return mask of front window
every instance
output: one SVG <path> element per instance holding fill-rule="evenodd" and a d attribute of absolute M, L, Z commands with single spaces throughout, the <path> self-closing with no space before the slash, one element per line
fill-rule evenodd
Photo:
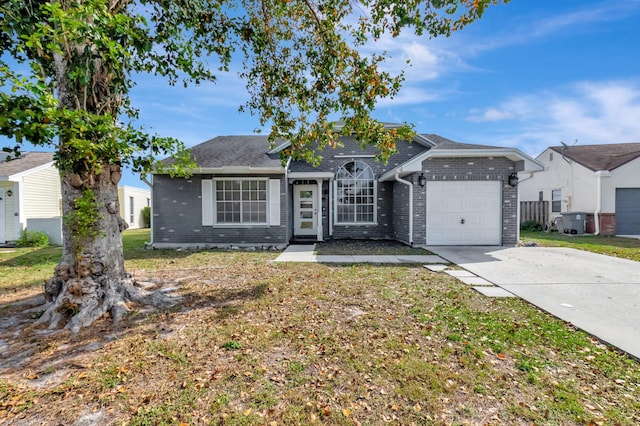
<path fill-rule="evenodd" d="M 374 173 L 370 167 L 365 163 L 361 161 L 352 161 L 341 166 L 336 175 L 336 222 L 343 224 L 351 223 L 360 224 L 375 223 L 375 213 L 376 185 Z"/>
<path fill-rule="evenodd" d="M 215 183 L 215 204 L 216 212 L 215 216 L 217 224 L 265 224 L 267 221 L 267 184 L 266 180 L 239 180 L 217 180 Z"/>
<path fill-rule="evenodd" d="M 556 190 L 552 190 L 552 212 L 561 212 L 561 191 L 562 190 L 558 189 Z"/>

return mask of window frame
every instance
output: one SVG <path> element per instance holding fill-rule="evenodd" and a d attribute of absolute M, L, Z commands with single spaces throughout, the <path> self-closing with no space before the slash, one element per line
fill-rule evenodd
<path fill-rule="evenodd" d="M 554 213 L 558 213 L 562 211 L 562 190 L 560 189 L 553 189 L 551 192 L 551 212 Z"/>
<path fill-rule="evenodd" d="M 377 181 L 375 173 L 370 165 L 363 161 L 355 159 L 353 159 L 342 164 L 336 172 L 333 184 L 334 206 L 334 224 L 340 226 L 364 226 L 377 225 Z M 339 172 L 351 163 L 359 163 L 365 166 L 365 170 L 369 170 L 372 176 L 370 180 L 361 180 L 354 178 L 349 180 L 355 182 L 371 182 L 371 195 L 372 203 L 357 203 L 351 204 L 354 208 L 352 221 L 341 221 L 339 211 L 341 206 L 346 205 L 347 204 L 340 203 L 338 194 L 339 188 L 339 182 L 343 181 L 347 181 L 347 179 L 338 178 Z M 372 221 L 356 221 L 358 210 L 357 208 L 363 206 L 371 206 L 372 210 Z M 368 196 L 359 196 L 362 198 Z"/>
<path fill-rule="evenodd" d="M 212 179 L 212 190 L 213 226 L 218 227 L 234 227 L 269 226 L 270 222 L 270 189 L 269 178 L 243 177 L 215 178 Z M 217 186 L 218 182 L 240 182 L 239 200 L 231 200 L 238 202 L 240 207 L 239 214 L 240 221 L 234 222 L 218 221 L 218 191 Z M 262 202 L 264 205 L 264 221 L 243 221 L 243 207 L 245 202 Z M 254 200 L 242 198 L 246 191 L 243 187 L 243 182 L 262 182 L 264 185 L 265 200 Z M 262 191 L 260 188 L 258 191 Z M 224 202 L 225 200 L 220 201 Z"/>

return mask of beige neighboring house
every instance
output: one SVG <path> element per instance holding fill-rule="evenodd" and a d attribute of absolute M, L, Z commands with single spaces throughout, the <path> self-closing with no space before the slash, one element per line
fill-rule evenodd
<path fill-rule="evenodd" d="M 25 228 L 31 231 L 43 231 L 48 234 L 51 244 L 62 244 L 61 219 L 61 197 L 60 176 L 54 164 L 53 153 L 41 152 L 25 152 L 18 158 L 8 161 L 5 153 L 0 153 L 0 244 L 17 240 Z"/>
<path fill-rule="evenodd" d="M 586 212 L 586 232 L 610 235 L 640 235 L 640 143 L 624 143 L 618 144 L 559 146 L 549 147 L 536 158 L 545 168 L 543 172 L 529 173 L 520 173 L 519 193 L 521 201 L 549 201 L 549 218 L 554 218 L 568 212 Z"/>
<path fill-rule="evenodd" d="M 120 186 L 118 189 L 118 195 L 120 207 L 120 215 L 130 227 L 127 229 L 135 229 L 144 227 L 142 216 L 143 208 L 151 205 L 151 195 L 150 190 L 127 186 Z"/>
<path fill-rule="evenodd" d="M 0 245 L 18 240 L 24 230 L 46 232 L 52 245 L 62 245 L 61 183 L 60 176 L 53 159 L 53 152 L 25 152 L 19 157 L 6 162 L 7 153 L 0 153 Z M 120 206 L 120 213 L 131 229 L 142 227 L 142 209 L 150 204 L 150 190 L 124 186 L 117 188 Z"/>

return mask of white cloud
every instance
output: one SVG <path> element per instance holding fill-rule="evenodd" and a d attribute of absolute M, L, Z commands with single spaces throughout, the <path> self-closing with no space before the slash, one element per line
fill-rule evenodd
<path fill-rule="evenodd" d="M 577 139 L 580 144 L 640 142 L 640 81 L 625 81 L 584 82 L 535 94 L 520 95 L 504 101 L 496 105 L 470 111 L 467 119 L 474 122 L 500 124 L 504 130 L 501 142 L 513 146 L 519 146 L 529 153 L 541 151 L 544 147 L 558 144 L 561 139 L 568 143 Z M 514 130 L 508 130 L 512 125 Z"/>

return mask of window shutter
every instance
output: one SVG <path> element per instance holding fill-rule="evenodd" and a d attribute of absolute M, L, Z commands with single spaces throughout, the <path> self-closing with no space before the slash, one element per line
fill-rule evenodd
<path fill-rule="evenodd" d="M 269 226 L 280 226 L 280 179 L 269 179 Z"/>
<path fill-rule="evenodd" d="M 202 226 L 213 226 L 213 180 L 209 179 L 202 179 L 202 194 L 201 198 L 202 206 Z"/>

